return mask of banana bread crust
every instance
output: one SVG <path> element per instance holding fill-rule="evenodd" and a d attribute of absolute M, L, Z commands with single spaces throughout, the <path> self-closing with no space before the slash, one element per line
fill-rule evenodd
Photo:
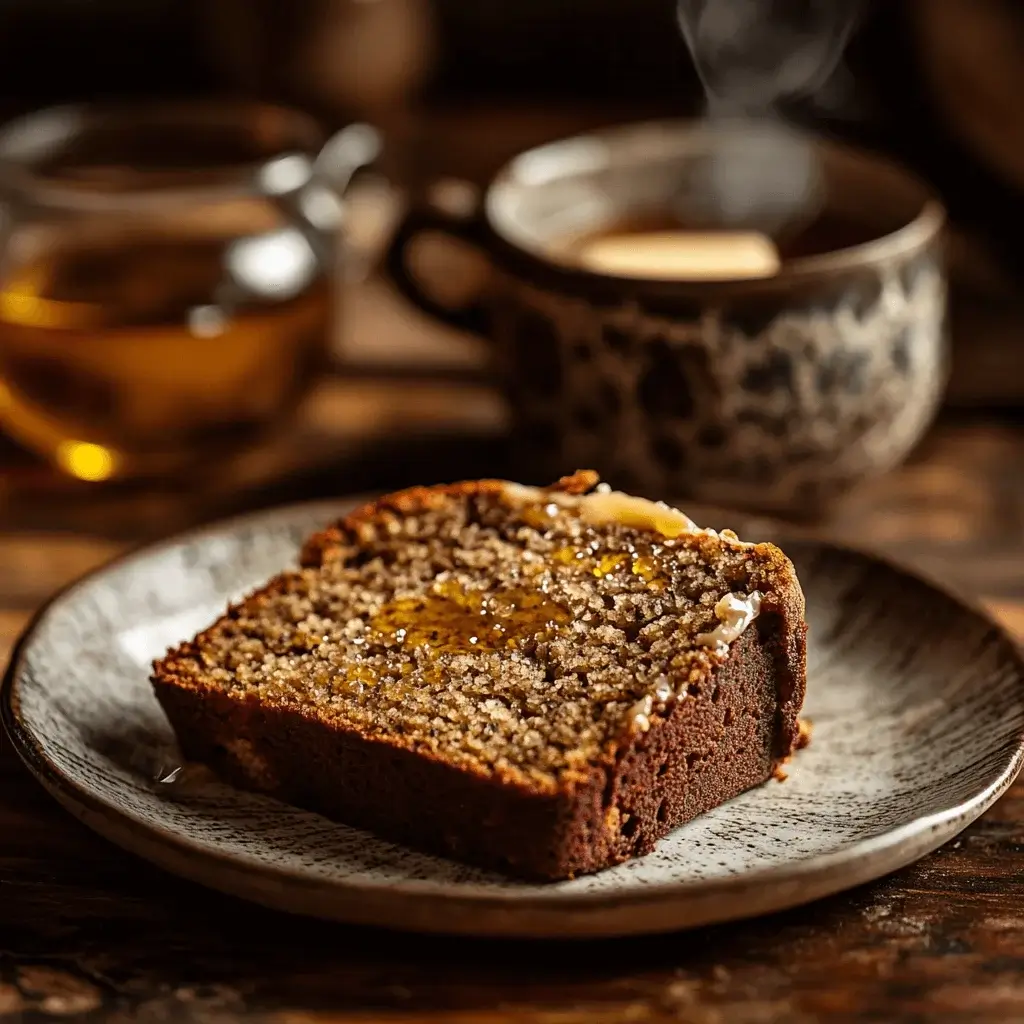
<path fill-rule="evenodd" d="M 207 639 L 232 620 L 261 615 L 267 598 L 299 587 L 302 573 L 284 573 L 229 610 L 223 619 L 155 664 L 152 680 L 156 694 L 177 735 L 185 758 L 206 764 L 238 787 L 256 790 L 398 842 L 533 881 L 557 880 L 592 872 L 651 851 L 659 838 L 700 814 L 771 778 L 802 742 L 798 718 L 804 697 L 806 649 L 803 597 L 790 562 L 776 547 L 761 543 L 744 549 L 764 592 L 759 616 L 729 647 L 728 654 L 690 671 L 682 697 L 648 702 L 645 729 L 624 729 L 597 756 L 550 777 L 503 764 L 487 767 L 450 759 L 406 733 L 377 734 L 326 713 L 319 705 L 276 701 L 207 677 Z M 497 495 L 509 486 L 504 481 L 483 480 L 396 492 L 369 504 L 308 539 L 299 561 L 306 573 L 357 557 L 398 522 L 462 500 Z M 597 475 L 583 471 L 560 481 L 548 492 L 582 496 L 594 487 Z M 712 533 L 705 543 L 721 543 Z"/>

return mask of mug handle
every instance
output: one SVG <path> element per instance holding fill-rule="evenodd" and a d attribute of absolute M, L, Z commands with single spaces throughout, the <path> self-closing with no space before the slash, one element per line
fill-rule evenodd
<path fill-rule="evenodd" d="M 436 233 L 469 245 L 490 262 L 487 225 L 483 217 L 479 196 L 476 187 L 462 181 L 454 184 L 472 193 L 474 201 L 463 211 L 455 212 L 429 200 L 418 202 L 405 213 L 393 235 L 384 258 L 384 270 L 398 291 L 415 306 L 428 315 L 451 327 L 488 339 L 490 319 L 482 294 L 478 294 L 462 306 L 453 308 L 441 302 L 423 287 L 412 272 L 408 260 L 411 246 L 418 236 L 428 233 Z"/>

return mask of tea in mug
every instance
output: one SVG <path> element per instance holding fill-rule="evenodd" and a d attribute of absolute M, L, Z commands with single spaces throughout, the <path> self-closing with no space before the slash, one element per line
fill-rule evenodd
<path fill-rule="evenodd" d="M 677 230 L 643 232 L 610 232 L 588 239 L 576 247 L 576 255 L 580 266 L 585 270 L 619 276 L 677 280 L 732 280 L 768 277 L 778 272 L 780 264 L 778 250 L 769 237 L 758 233 L 723 231 L 701 232 Z"/>
<path fill-rule="evenodd" d="M 602 230 L 564 240 L 562 247 L 579 267 L 588 271 L 626 277 L 688 281 L 728 281 L 770 277 L 779 272 L 783 262 L 836 251 L 863 243 L 872 236 L 865 229 L 831 216 L 822 216 L 779 239 L 754 230 L 713 229 L 693 227 L 669 217 L 639 219 L 635 222 L 616 224 Z"/>

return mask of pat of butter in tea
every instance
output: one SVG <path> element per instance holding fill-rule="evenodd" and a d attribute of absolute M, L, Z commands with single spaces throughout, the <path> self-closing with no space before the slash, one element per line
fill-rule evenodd
<path fill-rule="evenodd" d="M 780 267 L 780 256 L 774 243 L 765 235 L 755 232 L 722 231 L 718 232 L 696 232 L 679 230 L 606 234 L 586 241 L 577 249 L 577 257 L 585 269 L 624 276 L 688 280 L 727 280 L 763 278 L 775 275 Z"/>

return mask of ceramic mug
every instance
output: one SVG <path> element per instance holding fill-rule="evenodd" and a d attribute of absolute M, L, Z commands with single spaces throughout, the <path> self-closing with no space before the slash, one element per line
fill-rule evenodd
<path fill-rule="evenodd" d="M 668 280 L 597 272 L 583 268 L 565 241 L 642 219 L 675 202 L 686 173 L 722 143 L 722 130 L 684 122 L 653 122 L 610 129 L 545 145 L 514 158 L 490 183 L 479 200 L 458 211 L 416 204 L 398 227 L 385 260 L 390 277 L 408 299 L 435 317 L 489 339 L 511 410 L 516 472 L 533 481 L 549 480 L 578 467 L 596 468 L 612 485 L 654 496 L 682 497 L 765 510 L 813 513 L 856 483 L 899 464 L 926 430 L 942 397 L 947 373 L 946 279 L 942 256 L 943 208 L 928 188 L 907 172 L 883 159 L 821 140 L 805 140 L 813 157 L 820 209 L 861 232 L 857 242 L 788 257 L 773 276 L 743 280 Z M 464 306 L 453 309 L 428 291 L 409 266 L 414 242 L 439 231 L 484 252 L 493 272 Z M 745 137 L 738 127 L 728 144 L 741 145 Z"/>

